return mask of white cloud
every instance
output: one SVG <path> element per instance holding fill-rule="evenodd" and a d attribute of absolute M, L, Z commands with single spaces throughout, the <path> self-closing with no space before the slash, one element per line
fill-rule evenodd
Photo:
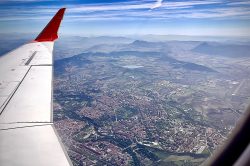
<path fill-rule="evenodd" d="M 163 0 L 157 0 L 155 3 L 150 9 L 154 9 L 159 7 L 163 5 L 162 4 Z"/>
<path fill-rule="evenodd" d="M 119 20 L 128 19 L 126 20 L 134 19 L 132 20 L 147 19 L 173 19 L 180 18 L 203 19 L 207 18 L 212 19 L 250 19 L 250 6 L 240 6 L 228 5 L 229 3 L 222 2 L 222 0 L 211 0 L 203 1 L 199 0 L 183 1 L 172 2 L 168 0 L 165 1 L 161 0 L 156 2 L 151 0 L 142 0 L 138 1 L 117 3 L 104 3 L 96 5 L 97 4 L 75 5 L 68 5 L 67 7 L 66 18 L 70 18 L 69 21 L 80 20 Z M 21 20 L 25 18 L 29 19 L 49 17 L 55 13 L 61 6 L 50 6 L 49 8 L 46 6 L 38 6 L 34 8 L 25 7 L 16 9 L 17 8 L 12 7 L 9 9 L 0 9 L 0 21 L 15 20 Z M 219 5 L 211 7 L 206 7 L 206 5 L 212 5 L 217 4 Z M 157 10 L 151 10 L 149 13 L 148 9 L 153 9 L 156 8 L 160 8 Z M 152 8 L 152 2 L 155 2 L 154 6 Z M 236 2 L 240 3 L 243 1 L 238 1 Z"/>
<path fill-rule="evenodd" d="M 165 1 L 167 2 L 163 3 L 163 6 L 173 7 L 190 6 L 204 5 L 219 4 L 223 2 L 224 1 L 220 0 L 208 0 L 204 1 L 204 0 L 203 1 L 199 0 L 192 0 L 190 1 L 175 1 L 177 2 Z"/>
<path fill-rule="evenodd" d="M 7 4 L 15 2 L 22 3 L 39 2 L 46 2 L 44 1 L 50 2 L 55 0 L 0 0 L 0 4 Z"/>
<path fill-rule="evenodd" d="M 243 1 L 233 2 L 228 3 L 228 5 L 250 5 L 250 1 L 246 0 Z"/>

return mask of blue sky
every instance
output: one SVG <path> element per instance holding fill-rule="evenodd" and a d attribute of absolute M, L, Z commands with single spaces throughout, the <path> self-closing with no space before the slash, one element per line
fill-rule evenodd
<path fill-rule="evenodd" d="M 51 18 L 59 8 L 63 7 L 67 8 L 62 27 L 60 32 L 66 34 L 83 35 L 87 36 L 106 35 L 139 35 L 143 34 L 174 35 L 191 35 L 214 36 L 250 36 L 250 0 L 161 0 L 108 0 L 44 0 L 46 1 L 38 0 L 0 0 L 0 25 L 1 33 L 23 32 L 28 33 L 39 32 L 43 27 Z"/>

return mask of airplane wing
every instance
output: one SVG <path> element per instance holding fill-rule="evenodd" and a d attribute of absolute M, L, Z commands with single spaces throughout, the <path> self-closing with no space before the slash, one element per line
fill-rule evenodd
<path fill-rule="evenodd" d="M 0 165 L 21 165 L 25 166 L 32 165 L 50 165 L 57 166 L 72 165 L 69 158 L 62 145 L 53 125 L 53 72 L 53 58 L 52 54 L 54 42 L 58 37 L 57 33 L 66 8 L 61 8 L 38 36 L 35 40 L 16 49 L 0 57 Z"/>

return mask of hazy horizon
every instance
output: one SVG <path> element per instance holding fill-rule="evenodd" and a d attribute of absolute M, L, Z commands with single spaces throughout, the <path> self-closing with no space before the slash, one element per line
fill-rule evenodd
<path fill-rule="evenodd" d="M 216 36 L 196 35 L 185 35 L 165 34 L 160 35 L 154 34 L 131 34 L 123 35 L 111 34 L 93 35 L 75 34 L 69 34 L 59 33 L 59 37 L 58 41 L 60 38 L 75 37 L 89 38 L 104 37 L 109 37 L 120 38 L 118 37 L 124 38 L 128 38 L 136 40 L 145 40 L 147 41 L 151 39 L 162 41 L 170 41 L 174 40 L 179 41 L 239 41 L 246 42 L 250 41 L 250 36 Z M 19 32 L 9 33 L 11 32 L 1 33 L 0 31 L 0 37 L 7 37 L 7 38 L 11 37 L 22 38 L 29 38 L 31 39 L 36 37 L 39 33 L 40 32 L 35 32 L 31 33 L 27 32 Z"/>

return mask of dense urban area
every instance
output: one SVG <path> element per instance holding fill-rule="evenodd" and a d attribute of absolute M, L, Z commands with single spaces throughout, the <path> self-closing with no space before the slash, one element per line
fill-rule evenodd
<path fill-rule="evenodd" d="M 73 165 L 184 165 L 200 165 L 210 156 L 215 149 L 220 147 L 244 111 L 249 102 L 250 78 L 249 43 L 244 43 L 200 41 L 166 41 L 133 40 L 129 38 L 115 37 L 107 37 L 85 38 L 76 37 L 63 39 L 78 43 L 87 43 L 77 45 L 71 50 L 66 46 L 56 45 L 56 59 L 54 65 L 54 123 L 72 161 Z"/>

